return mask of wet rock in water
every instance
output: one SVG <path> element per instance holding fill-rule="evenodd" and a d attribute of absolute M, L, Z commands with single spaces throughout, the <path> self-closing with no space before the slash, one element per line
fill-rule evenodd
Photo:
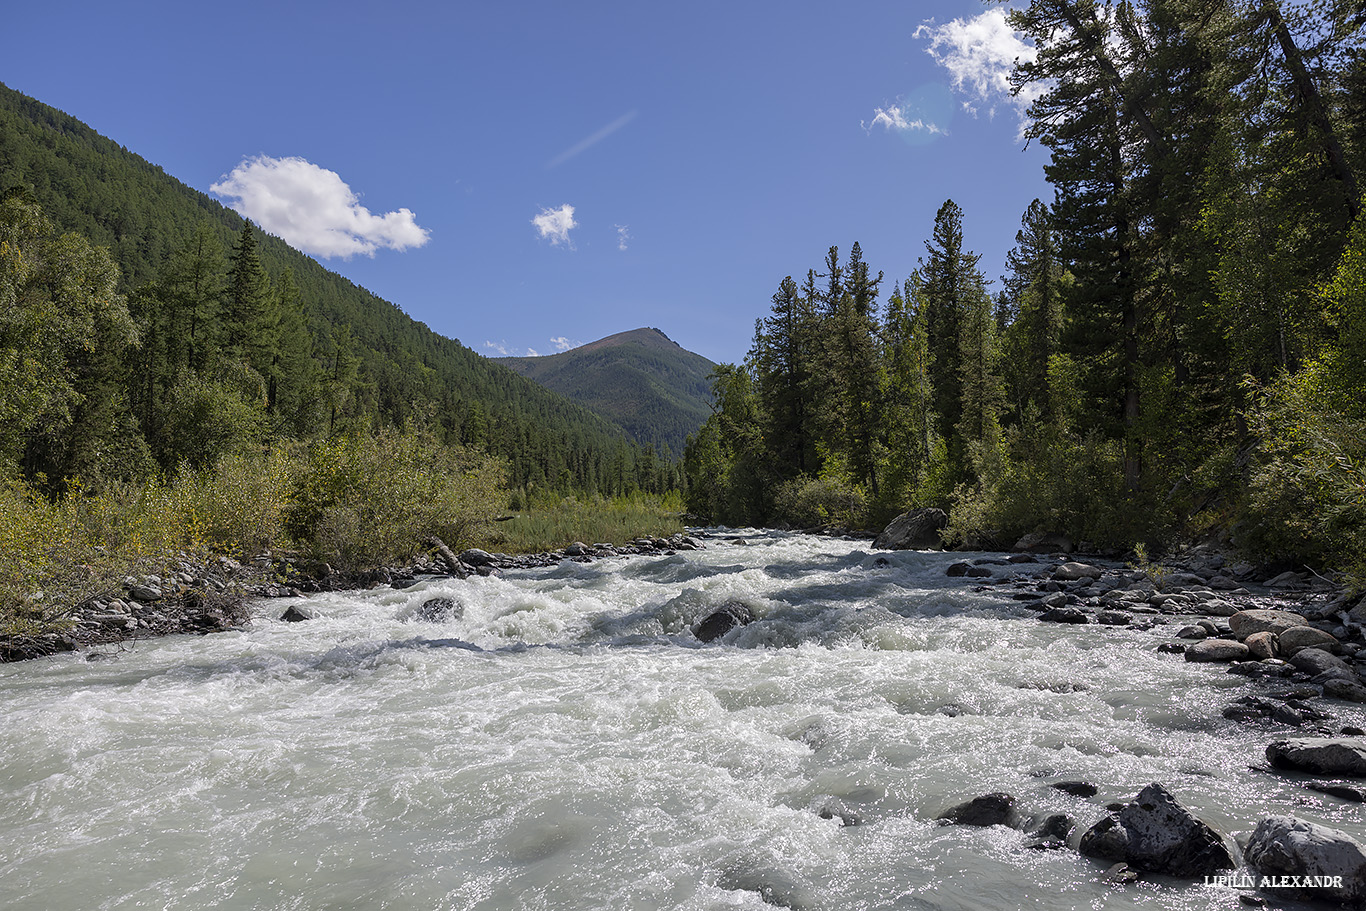
<path fill-rule="evenodd" d="M 1125 863 L 1119 862 L 1106 869 L 1102 877 L 1103 881 L 1119 884 L 1130 884 L 1136 882 L 1139 878 L 1139 874 Z"/>
<path fill-rule="evenodd" d="M 1089 624 L 1089 617 L 1085 612 L 1079 609 L 1070 607 L 1059 607 L 1050 609 L 1041 614 L 1038 619 L 1044 622 L 1049 622 L 1071 624 Z"/>
<path fill-rule="evenodd" d="M 1306 649 L 1317 649 L 1332 652 L 1338 644 L 1338 639 L 1329 633 L 1307 626 L 1302 627 L 1293 627 L 1282 632 L 1278 636 L 1278 642 L 1281 652 L 1287 657 L 1292 657 L 1296 654 Z"/>
<path fill-rule="evenodd" d="M 1294 655 L 1289 661 L 1291 666 L 1312 676 L 1328 673 L 1337 673 L 1349 678 L 1353 675 L 1350 665 L 1343 659 L 1320 649 L 1305 649 Z"/>
<path fill-rule="evenodd" d="M 1070 780 L 1053 783 L 1050 787 L 1076 797 L 1087 798 L 1095 796 L 1098 792 L 1098 787 L 1089 782 L 1078 780 Z"/>
<path fill-rule="evenodd" d="M 1209 632 L 1202 627 L 1197 625 L 1192 625 L 1181 628 L 1176 634 L 1176 637 L 1180 639 L 1193 640 L 1202 640 L 1209 637 Z"/>
<path fill-rule="evenodd" d="M 1266 631 L 1262 631 L 1247 636 L 1244 640 L 1244 644 L 1247 645 L 1252 656 L 1259 659 L 1265 659 L 1277 657 L 1279 653 L 1276 634 Z"/>
<path fill-rule="evenodd" d="M 700 641 L 710 642 L 722 637 L 735 628 L 749 624 L 755 619 L 749 607 L 738 602 L 732 602 L 724 605 L 701 621 L 693 632 Z"/>
<path fill-rule="evenodd" d="M 1056 813 L 1032 818 L 1023 826 L 1024 831 L 1036 841 L 1026 846 L 1034 849 L 1049 849 L 1065 847 L 1067 840 L 1075 826 L 1075 821 L 1067 814 Z"/>
<path fill-rule="evenodd" d="M 1355 777 L 1366 777 L 1366 738 L 1345 738 L 1312 738 L 1276 741 L 1267 746 L 1265 755 L 1274 768 L 1320 775 Z"/>
<path fill-rule="evenodd" d="M 1193 643 L 1185 649 L 1184 656 L 1187 661 L 1198 662 L 1228 662 L 1247 659 L 1251 653 L 1245 644 L 1229 639 L 1205 639 Z"/>
<path fill-rule="evenodd" d="M 496 562 L 496 558 L 492 554 L 477 548 L 471 548 L 461 552 L 458 556 L 458 560 L 462 563 L 473 568 L 477 568 L 491 565 Z"/>
<path fill-rule="evenodd" d="M 1114 626 L 1127 626 L 1131 624 L 1132 620 L 1132 615 L 1121 611 L 1111 610 L 1102 610 L 1096 616 L 1097 622 L 1103 625 Z"/>
<path fill-rule="evenodd" d="M 415 619 L 435 623 L 448 622 L 461 619 L 464 614 L 464 606 L 451 598 L 439 597 L 425 600 L 414 614 Z"/>
<path fill-rule="evenodd" d="M 1358 803 L 1366 803 L 1366 789 L 1345 785 L 1314 782 L 1309 782 L 1305 784 L 1306 789 L 1338 798 L 1346 801 Z"/>
<path fill-rule="evenodd" d="M 1335 698 L 1358 703 L 1366 703 L 1366 686 L 1353 680 L 1340 677 L 1333 677 L 1324 682 L 1324 695 L 1331 698 Z"/>
<path fill-rule="evenodd" d="M 296 605 L 289 607 L 280 618 L 281 621 L 293 623 L 306 621 L 316 619 L 316 614 L 312 609 Z"/>
<path fill-rule="evenodd" d="M 1098 567 L 1076 562 L 1070 562 L 1059 565 L 1053 572 L 1053 579 L 1064 581 L 1074 581 L 1082 579 L 1097 579 L 1101 576 L 1103 571 Z"/>
<path fill-rule="evenodd" d="M 1184 654 L 1187 647 L 1179 643 L 1172 642 L 1160 643 L 1156 650 L 1158 653 L 1171 654 Z"/>
<path fill-rule="evenodd" d="M 940 531 L 947 526 L 948 518 L 945 512 L 936 508 L 924 508 L 905 513 L 894 519 L 873 542 L 873 547 L 880 549 L 931 549 L 938 550 L 942 547 Z"/>
<path fill-rule="evenodd" d="M 819 817 L 826 820 L 839 819 L 842 827 L 848 827 L 862 825 L 862 818 L 854 811 L 849 808 L 842 800 L 832 797 L 821 803 L 817 812 Z"/>
<path fill-rule="evenodd" d="M 1143 789 L 1133 801 L 1117 813 L 1100 821 L 1082 836 L 1078 851 L 1084 855 L 1102 860 L 1121 861 L 1137 870 L 1171 876 L 1192 877 L 1208 875 L 1233 868 L 1235 864 L 1222 836 L 1190 813 L 1160 784 L 1153 783 Z"/>
<path fill-rule="evenodd" d="M 1307 897 L 1345 903 L 1366 901 L 1366 847 L 1346 833 L 1330 827 L 1287 816 L 1265 818 L 1257 824 L 1245 851 L 1245 860 L 1263 877 L 1271 877 L 1280 887 L 1262 885 L 1267 891 L 1299 893 Z"/>
<path fill-rule="evenodd" d="M 946 576 L 951 577 L 963 577 L 968 575 L 969 570 L 973 568 L 971 563 L 963 561 L 952 563 L 946 570 Z"/>
<path fill-rule="evenodd" d="M 593 554 L 593 549 L 582 542 L 577 541 L 572 543 L 564 549 L 565 554 L 570 557 L 588 556 Z"/>
<path fill-rule="evenodd" d="M 1308 626 L 1308 621 L 1298 614 L 1287 611 L 1264 609 L 1253 609 L 1241 611 L 1229 617 L 1229 624 L 1234 636 L 1242 640 L 1255 633 L 1262 632 L 1271 632 L 1278 635 L 1291 627 Z"/>
<path fill-rule="evenodd" d="M 937 819 L 946 822 L 979 827 L 987 827 L 995 825 L 1009 825 L 1013 815 L 1014 799 L 1012 795 L 1002 792 L 993 792 L 952 807 L 939 815 Z"/>

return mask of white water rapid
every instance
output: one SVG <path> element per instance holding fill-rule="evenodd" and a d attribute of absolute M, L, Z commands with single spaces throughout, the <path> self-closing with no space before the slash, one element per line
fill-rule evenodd
<path fill-rule="evenodd" d="M 626 558 L 305 599 L 319 618 L 296 625 L 275 621 L 289 601 L 261 603 L 262 616 L 241 632 L 143 641 L 96 662 L 79 653 L 0 667 L 0 907 L 10 909 L 762 909 L 1240 908 L 1236 891 L 1158 878 L 1122 887 L 1102 882 L 1103 866 L 1070 850 L 1032 850 L 1021 831 L 934 824 L 945 808 L 989 791 L 1010 791 L 1025 811 L 1070 813 L 1083 828 L 1154 780 L 1224 834 L 1248 833 L 1264 815 L 1293 814 L 1366 838 L 1360 806 L 1309 793 L 1293 780 L 1251 770 L 1277 731 L 1225 721 L 1220 710 L 1239 696 L 1287 688 L 1154 652 L 1175 631 L 1047 624 L 1009 600 L 1010 586 L 974 593 L 972 581 L 944 577 L 953 554 L 872 551 L 866 543 L 773 533 L 747 533 L 748 545 L 718 543 L 679 556 Z M 759 620 L 707 645 L 690 628 L 729 600 L 746 602 Z M 464 617 L 437 624 L 414 619 L 417 607 L 434 596 L 457 600 Z M 1087 801 L 1047 787 L 1062 779 L 1087 779 L 1101 790 Z M 1366 724 L 1364 707 L 1332 703 L 1337 724 Z"/>

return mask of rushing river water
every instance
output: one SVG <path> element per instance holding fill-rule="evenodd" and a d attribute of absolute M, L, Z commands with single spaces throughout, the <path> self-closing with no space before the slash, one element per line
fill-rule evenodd
<path fill-rule="evenodd" d="M 262 604 L 265 615 L 244 632 L 145 641 L 98 662 L 77 654 L 0 667 L 0 906 L 9 909 L 756 909 L 778 905 L 808 909 L 1239 908 L 1236 892 L 1168 880 L 1106 885 L 1102 866 L 1069 850 L 1030 850 L 1030 838 L 1012 829 L 936 825 L 932 819 L 948 806 L 989 791 L 1011 791 L 1025 810 L 1068 812 L 1086 826 L 1154 780 L 1224 833 L 1247 833 L 1262 816 L 1288 812 L 1366 837 L 1359 806 L 1310 795 L 1293 781 L 1253 771 L 1273 733 L 1222 719 L 1227 702 L 1278 687 L 1153 651 L 1174 631 L 1045 625 L 1009 599 L 1009 586 L 980 593 L 943 573 L 953 554 L 872 551 L 866 544 L 796 535 L 751 534 L 748 546 L 720 543 L 678 556 L 620 559 L 307 599 L 319 618 L 295 625 L 275 621 L 285 602 Z M 689 629 L 729 599 L 750 604 L 759 621 L 707 645 Z M 439 624 L 415 619 L 417 607 L 436 596 L 461 603 L 464 617 Z M 1059 779 L 1088 779 L 1101 791 L 1087 801 L 1048 788 Z M 1366 722 L 1361 708 L 1335 704 L 1339 724 Z"/>

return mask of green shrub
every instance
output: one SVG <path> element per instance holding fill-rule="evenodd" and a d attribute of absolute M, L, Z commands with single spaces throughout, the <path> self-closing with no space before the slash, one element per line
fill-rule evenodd
<path fill-rule="evenodd" d="M 355 436 L 319 443 L 311 448 L 292 487 L 290 502 L 283 512 L 284 526 L 291 537 L 316 557 L 344 570 L 355 571 L 409 560 L 427 548 L 426 539 L 434 534 L 455 550 L 472 543 L 495 518 L 506 500 L 503 463 L 468 449 L 444 446 L 418 430 L 382 431 L 374 437 Z"/>
<path fill-rule="evenodd" d="M 185 468 L 172 482 L 172 492 L 194 534 L 215 551 L 247 559 L 285 541 L 284 516 L 295 481 L 301 470 L 301 458 L 287 449 L 278 449 L 263 456 L 228 455 L 209 468 Z"/>
<path fill-rule="evenodd" d="M 638 493 L 611 499 L 566 497 L 552 500 L 533 495 L 532 509 L 498 525 L 482 540 L 488 547 L 513 553 L 532 553 L 556 550 L 574 542 L 622 544 L 643 536 L 667 536 L 683 531 L 680 516 L 684 507 L 680 494 L 676 492 L 662 496 Z"/>
<path fill-rule="evenodd" d="M 866 499 L 861 489 L 841 478 L 825 475 L 818 478 L 802 476 L 779 485 L 775 493 L 773 519 L 800 528 L 834 525 L 850 528 L 862 528 L 867 518 L 868 510 Z"/>

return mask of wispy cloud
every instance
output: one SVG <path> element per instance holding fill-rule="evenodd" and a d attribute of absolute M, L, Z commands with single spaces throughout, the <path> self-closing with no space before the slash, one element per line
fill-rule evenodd
<path fill-rule="evenodd" d="M 623 251 L 628 250 L 628 242 L 633 238 L 629 230 L 629 226 L 625 225 L 614 225 L 618 235 L 618 250 Z"/>
<path fill-rule="evenodd" d="M 572 340 L 566 337 L 562 336 L 560 337 L 552 337 L 550 340 L 555 347 L 557 352 L 563 352 L 580 346 L 584 343 L 580 341 Z"/>
<path fill-rule="evenodd" d="M 881 126 L 889 130 L 901 132 L 922 132 L 933 135 L 947 135 L 947 131 L 932 123 L 917 117 L 913 119 L 908 118 L 908 108 L 901 106 L 894 106 L 886 108 L 876 108 L 873 120 L 862 125 L 866 131 L 871 131 L 873 127 Z"/>
<path fill-rule="evenodd" d="M 546 164 L 546 170 L 553 169 L 573 158 L 597 144 L 625 126 L 638 115 L 638 111 L 632 110 L 583 139 L 562 152 Z"/>
<path fill-rule="evenodd" d="M 532 222 L 541 238 L 550 240 L 552 245 L 564 245 L 573 250 L 573 246 L 568 233 L 579 224 L 574 219 L 575 206 L 565 204 L 556 209 L 545 208 L 533 218 Z"/>
<path fill-rule="evenodd" d="M 509 350 L 504 342 L 494 342 L 486 340 L 483 344 L 485 348 L 494 352 L 501 356 L 509 356 Z"/>
<path fill-rule="evenodd" d="M 372 256 L 380 248 L 402 250 L 426 244 L 430 233 L 416 224 L 414 213 L 405 207 L 379 216 L 371 213 L 338 174 L 297 157 L 275 158 L 263 155 L 245 160 L 210 188 L 211 192 L 228 201 L 233 209 L 303 252 L 324 257 L 350 257 L 356 254 Z"/>
<path fill-rule="evenodd" d="M 915 30 L 914 37 L 929 42 L 926 50 L 950 75 L 954 88 L 968 97 L 963 103 L 963 109 L 974 116 L 984 106 L 988 117 L 993 116 L 1000 105 L 1014 109 L 1023 125 L 1028 107 L 1043 90 L 1040 86 L 1029 86 L 1017 96 L 1011 96 L 1008 78 L 1017 61 L 1027 62 L 1035 60 L 1036 49 L 1022 40 L 1022 36 L 1009 27 L 1004 9 L 994 7 L 968 19 L 955 19 L 939 26 L 929 19 Z"/>

